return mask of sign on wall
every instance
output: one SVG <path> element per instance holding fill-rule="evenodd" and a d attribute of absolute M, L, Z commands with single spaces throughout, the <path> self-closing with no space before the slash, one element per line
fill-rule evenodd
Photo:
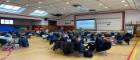
<path fill-rule="evenodd" d="M 134 32 L 134 26 L 126 26 L 126 31 L 129 33 L 133 34 Z"/>

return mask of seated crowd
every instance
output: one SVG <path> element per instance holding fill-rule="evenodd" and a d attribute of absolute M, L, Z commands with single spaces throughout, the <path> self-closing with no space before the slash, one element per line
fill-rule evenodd
<path fill-rule="evenodd" d="M 28 38 L 35 33 L 38 36 L 43 37 L 41 38 L 46 39 L 50 41 L 50 45 L 53 45 L 53 51 L 58 50 L 56 49 L 61 49 L 64 53 L 66 55 L 73 54 L 71 53 L 78 52 L 85 57 L 92 57 L 94 52 L 100 52 L 108 50 L 113 46 L 111 45 L 122 44 L 124 43 L 122 42 L 126 42 L 129 46 L 129 43 L 133 36 L 131 35 L 133 34 L 128 33 L 124 33 L 122 34 L 117 32 L 105 33 L 102 32 L 98 33 L 94 33 L 86 31 L 74 32 L 71 31 L 67 32 L 60 31 L 50 32 L 49 33 L 44 31 L 35 31 L 37 32 L 32 33 L 34 32 L 4 32 L 0 33 L 0 45 L 3 51 L 4 50 L 14 49 L 17 47 L 15 46 L 24 47 L 29 47 L 29 45 Z"/>
<path fill-rule="evenodd" d="M 84 55 L 82 56 L 88 57 L 92 57 L 92 53 L 94 52 L 98 52 L 105 51 L 111 48 L 112 45 L 120 44 L 124 44 L 122 43 L 125 42 L 129 45 L 129 43 L 132 37 L 132 34 L 128 33 L 121 34 L 117 32 L 105 33 L 94 33 L 86 31 L 78 32 L 54 32 L 46 33 L 42 31 L 41 31 L 39 35 L 40 36 L 44 38 L 42 39 L 48 38 L 46 39 L 50 41 L 50 45 L 53 44 L 53 50 L 55 51 L 57 49 L 61 49 L 64 53 L 66 55 L 72 54 L 74 52 L 79 52 L 79 53 Z"/>
<path fill-rule="evenodd" d="M 15 32 L 11 31 L 13 32 L 1 32 L 0 35 L 0 45 L 2 48 L 2 50 L 6 51 L 10 49 L 14 49 L 18 47 L 29 47 L 28 39 L 31 35 L 31 33 L 29 32 Z"/>

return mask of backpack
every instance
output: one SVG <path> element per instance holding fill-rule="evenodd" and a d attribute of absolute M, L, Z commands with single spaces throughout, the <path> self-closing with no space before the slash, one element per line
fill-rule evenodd
<path fill-rule="evenodd" d="M 83 57 L 92 58 L 93 54 L 92 55 L 92 51 L 88 50 L 85 50 L 83 55 L 85 56 Z"/>

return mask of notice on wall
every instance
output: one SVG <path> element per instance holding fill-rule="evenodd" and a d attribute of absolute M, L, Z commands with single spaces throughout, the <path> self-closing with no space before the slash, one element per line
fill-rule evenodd
<path fill-rule="evenodd" d="M 129 33 L 133 34 L 134 32 L 134 26 L 126 26 L 126 31 Z"/>

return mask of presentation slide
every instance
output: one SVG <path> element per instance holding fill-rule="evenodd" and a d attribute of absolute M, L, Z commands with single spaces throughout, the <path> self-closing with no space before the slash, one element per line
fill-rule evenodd
<path fill-rule="evenodd" d="M 95 30 L 96 28 L 96 20 L 93 20 L 89 19 L 91 20 L 85 19 L 81 19 L 83 20 L 77 20 L 76 23 L 76 29 L 90 29 Z"/>

